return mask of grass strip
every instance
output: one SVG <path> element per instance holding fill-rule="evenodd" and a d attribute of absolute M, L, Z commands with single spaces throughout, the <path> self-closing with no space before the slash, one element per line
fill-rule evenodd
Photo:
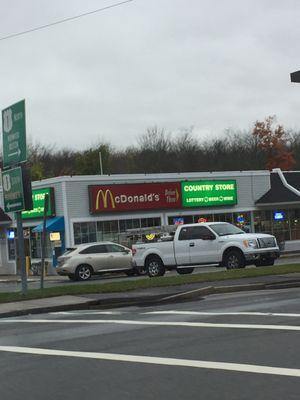
<path fill-rule="evenodd" d="M 45 288 L 43 290 L 37 289 L 28 290 L 27 294 L 23 295 L 19 292 L 0 293 L 0 303 L 28 300 L 68 295 L 76 295 L 110 293 L 118 293 L 136 290 L 159 287 L 176 286 L 193 283 L 198 283 L 220 281 L 273 275 L 290 274 L 300 272 L 300 264 L 290 264 L 288 265 L 232 270 L 216 272 L 210 272 L 187 275 L 169 276 L 160 277 L 151 279 L 147 277 L 136 280 L 131 280 L 119 282 L 101 283 L 90 284 L 70 285 Z"/>

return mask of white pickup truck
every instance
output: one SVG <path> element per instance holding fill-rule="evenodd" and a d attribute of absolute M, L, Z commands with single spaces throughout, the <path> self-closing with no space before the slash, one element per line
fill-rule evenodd
<path fill-rule="evenodd" d="M 229 269 L 244 268 L 246 265 L 253 264 L 257 266 L 264 266 L 273 265 L 276 258 L 279 257 L 279 249 L 275 237 L 268 234 L 258 233 L 254 234 L 248 233 L 231 224 L 223 222 L 217 222 L 213 223 L 203 223 L 179 225 L 175 232 L 174 237 L 168 241 L 163 240 L 149 243 L 138 243 L 132 246 L 133 253 L 133 257 L 137 270 L 145 270 L 150 277 L 163 276 L 166 270 L 176 269 L 179 274 L 184 274 L 193 273 L 194 267 L 206 265 L 216 265 L 223 266 Z"/>

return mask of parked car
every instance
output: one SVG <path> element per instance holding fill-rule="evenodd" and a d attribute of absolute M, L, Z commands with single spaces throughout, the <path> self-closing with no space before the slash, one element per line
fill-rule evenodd
<path fill-rule="evenodd" d="M 179 274 L 185 274 L 192 273 L 196 266 L 206 265 L 223 266 L 229 269 L 243 268 L 247 265 L 252 264 L 259 266 L 264 266 L 273 265 L 276 258 L 279 257 L 279 249 L 275 237 L 269 234 L 255 233 L 246 233 L 232 224 L 221 222 L 204 223 L 181 225 L 176 229 L 173 241 L 159 241 L 152 243 L 138 243 L 132 246 L 134 258 L 137 268 L 144 268 L 150 277 L 163 276 L 166 270 L 176 269 Z"/>
<path fill-rule="evenodd" d="M 111 242 L 99 242 L 95 243 L 83 244 L 67 250 L 62 256 L 58 257 L 58 265 L 56 270 L 59 275 L 67 276 L 72 280 L 86 281 L 90 279 L 92 275 L 108 272 L 123 272 L 129 276 L 135 273 L 134 264 L 132 256 L 132 251 L 127 247 Z"/>

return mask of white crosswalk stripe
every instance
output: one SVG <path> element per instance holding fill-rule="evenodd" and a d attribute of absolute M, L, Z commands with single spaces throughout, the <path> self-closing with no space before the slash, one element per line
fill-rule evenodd
<path fill-rule="evenodd" d="M 188 311 L 184 311 L 169 310 L 165 311 L 155 311 L 143 313 L 143 314 L 156 315 L 188 315 L 211 316 L 264 316 L 268 316 L 289 317 L 296 318 L 300 317 L 300 313 L 274 313 L 270 312 L 266 313 L 262 312 L 206 312 Z"/>
<path fill-rule="evenodd" d="M 294 377 L 300 377 L 300 369 L 283 368 L 258 365 L 235 363 L 217 362 L 170 358 L 130 355 L 122 354 L 102 353 L 58 350 L 38 348 L 19 347 L 11 346 L 0 346 L 0 351 L 24 354 L 46 356 L 74 357 L 79 358 L 126 362 L 135 363 L 151 364 L 184 367 L 219 370 L 230 371 L 259 374 L 264 374 L 285 376 Z"/>
<path fill-rule="evenodd" d="M 83 310 L 80 310 L 76 311 L 70 311 L 52 312 L 48 314 L 50 315 L 118 315 L 123 314 L 119 311 L 99 311 Z"/>
<path fill-rule="evenodd" d="M 194 322 L 170 321 L 153 321 L 131 320 L 99 320 L 95 320 L 89 319 L 82 320 L 44 319 L 4 319 L 0 320 L 0 324 L 15 323 L 38 324 L 108 324 L 136 325 L 159 326 L 187 327 L 200 328 L 212 328 L 245 329 L 267 330 L 290 331 L 300 331 L 300 326 L 286 325 L 270 325 L 248 324 L 237 324 L 215 323 Z"/>

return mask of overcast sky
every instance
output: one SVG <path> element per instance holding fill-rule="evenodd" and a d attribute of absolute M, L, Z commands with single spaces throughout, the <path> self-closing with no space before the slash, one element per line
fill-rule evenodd
<path fill-rule="evenodd" d="M 193 126 L 195 137 L 204 139 L 223 135 L 226 128 L 248 130 L 257 119 L 276 114 L 279 122 L 288 128 L 300 129 L 300 84 L 290 83 L 289 73 L 300 68 L 300 0 L 135 0 L 124 5 L 45 29 L 6 40 L 0 40 L 0 104 L 1 110 L 25 97 L 26 102 L 27 134 L 33 142 L 82 149 L 104 140 L 119 148 L 134 145 L 147 128 L 155 125 L 175 133 L 183 128 Z M 26 30 L 119 2 L 114 0 L 0 0 L 1 12 L 0 37 Z"/>

